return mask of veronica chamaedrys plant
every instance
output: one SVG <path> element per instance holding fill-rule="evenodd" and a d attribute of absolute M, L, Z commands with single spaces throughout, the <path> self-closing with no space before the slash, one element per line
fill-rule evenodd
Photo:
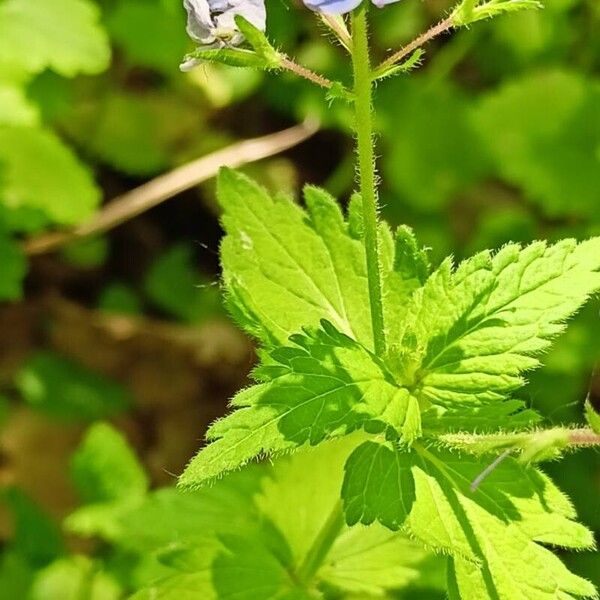
<path fill-rule="evenodd" d="M 541 461 L 558 458 L 565 450 L 600 444 L 598 417 L 588 406 L 588 427 L 540 427 L 541 418 L 515 395 L 570 318 L 600 287 L 600 238 L 509 245 L 497 251 L 484 251 L 456 265 L 450 256 L 434 269 L 412 231 L 404 226 L 394 231 L 380 220 L 374 143 L 373 92 L 377 80 L 417 68 L 424 43 L 445 31 L 506 12 L 537 6 L 535 0 L 462 0 L 445 19 L 373 68 L 368 31 L 368 0 L 356 5 L 322 2 L 320 12 L 352 10 L 350 16 L 325 20 L 351 56 L 352 87 L 307 69 L 271 46 L 264 32 L 239 13 L 233 20 L 248 47 L 199 49 L 192 58 L 268 70 L 288 70 L 328 90 L 329 99 L 352 104 L 357 150 L 357 188 L 345 214 L 327 192 L 310 186 L 304 190 L 305 209 L 286 198 L 273 196 L 239 173 L 223 169 L 217 186 L 225 235 L 221 248 L 224 293 L 232 315 L 260 344 L 260 364 L 253 373 L 255 384 L 235 395 L 231 413 L 213 424 L 207 435 L 209 443 L 191 462 L 179 480 L 182 488 L 199 488 L 263 456 L 276 456 L 318 445 L 325 478 L 335 482 L 333 502 L 319 505 L 319 487 L 314 487 L 315 469 L 305 465 L 286 478 L 284 465 L 278 475 L 283 501 L 260 503 L 258 520 L 275 526 L 276 538 L 226 539 L 223 554 L 209 559 L 200 549 L 184 560 L 186 568 L 212 569 L 213 596 L 198 588 L 198 598 L 295 599 L 388 597 L 407 584 L 394 576 L 406 566 L 406 555 L 368 537 L 388 529 L 388 540 L 416 543 L 425 554 L 445 556 L 448 597 L 452 600 L 566 600 L 597 596 L 593 584 L 569 571 L 550 547 L 584 550 L 595 548 L 592 532 L 577 522 L 572 504 L 536 465 Z M 377 548 L 367 572 L 344 578 L 331 565 L 340 566 L 340 547 L 351 537 L 355 548 Z M 332 447 L 343 454 L 337 463 L 327 461 Z M 237 582 L 226 575 L 233 570 L 247 575 Z M 326 472 L 329 464 L 339 479 Z M 296 526 L 298 514 L 308 516 Z"/>

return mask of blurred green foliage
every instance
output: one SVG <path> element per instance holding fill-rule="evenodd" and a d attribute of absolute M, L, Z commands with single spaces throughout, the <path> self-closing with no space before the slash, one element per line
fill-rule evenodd
<path fill-rule="evenodd" d="M 201 279 L 193 265 L 193 257 L 191 248 L 183 245 L 177 245 L 164 252 L 149 268 L 144 281 L 144 288 L 149 301 L 157 308 L 163 311 L 170 316 L 185 322 L 197 323 L 217 313 L 220 305 L 219 289 L 207 280 Z M 178 294 L 173 294 L 174 289 L 180 290 Z"/>
<path fill-rule="evenodd" d="M 185 15 L 178 0 L 0 0 L 0 303 L 36 298 L 46 291 L 34 259 L 30 278 L 21 244 L 24 238 L 83 223 L 97 213 L 103 202 L 149 178 L 240 139 L 274 130 L 308 116 L 319 118 L 323 130 L 305 152 L 293 150 L 294 163 L 266 161 L 251 167 L 252 174 L 267 185 L 282 179 L 293 188 L 306 181 L 323 185 L 336 195 L 348 198 L 354 186 L 349 108 L 342 102 L 324 103 L 323 92 L 287 75 L 281 77 L 210 64 L 184 75 L 177 70 L 183 54 L 191 47 L 185 35 Z M 545 10 L 506 16 L 444 37 L 427 48 L 423 67 L 414 74 L 382 82 L 377 97 L 384 215 L 394 224 L 408 223 L 429 247 L 433 263 L 450 252 L 460 257 L 508 242 L 598 234 L 600 228 L 600 6 L 596 0 L 547 0 Z M 204 492 L 183 496 L 170 487 L 149 492 L 148 476 L 121 434 L 104 423 L 90 428 L 72 460 L 72 476 L 81 504 L 60 526 L 20 490 L 7 484 L 0 498 L 11 514 L 12 531 L 0 550 L 0 600 L 113 600 L 150 586 L 156 579 L 199 568 L 188 545 L 206 544 L 217 553 L 250 553 L 236 542 L 216 540 L 213 528 L 227 520 L 234 535 L 254 528 L 259 514 L 277 520 L 276 508 L 248 502 L 269 476 L 267 466 L 245 471 Z M 134 273 L 121 266 L 131 259 L 113 234 L 67 246 L 56 260 L 80 273 L 96 273 L 102 282 L 83 299 L 106 314 L 151 315 L 192 327 L 221 314 L 213 260 L 195 246 L 200 235 L 185 226 L 174 232 L 165 224 L 163 235 Z M 83 423 L 126 415 L 133 401 L 122 386 L 48 349 L 38 349 L 25 359 L 10 381 L 1 380 L 0 426 L 23 404 L 58 421 Z M 585 396 L 598 402 L 598 382 L 592 377 L 600 356 L 600 323 L 596 304 L 580 314 L 547 358 L 545 367 L 531 377 L 524 400 L 554 422 L 581 422 Z M 277 0 L 268 0 L 268 35 L 278 48 L 332 78 L 348 81 L 349 72 L 344 50 L 327 43 L 310 12 Z M 409 41 L 451 8 L 448 0 L 404 1 L 372 13 L 377 57 Z M 599 531 L 600 460 L 588 452 L 547 467 L 557 484 L 571 496 L 585 524 Z M 599 557 L 585 554 L 566 558 L 572 570 L 599 583 Z M 212 185 L 203 185 L 191 198 L 216 231 Z M 433 579 L 399 597 L 433 599 L 443 585 L 433 564 Z M 85 550 L 65 548 L 64 534 L 96 540 Z M 278 541 L 280 533 L 260 538 L 261 552 Z M 172 598 L 185 598 L 175 586 Z"/>
<path fill-rule="evenodd" d="M 120 386 L 71 361 L 49 352 L 39 352 L 30 358 L 16 376 L 15 384 L 24 401 L 40 410 L 59 418 L 83 421 L 109 417 L 126 409 L 129 404 L 128 396 Z"/>

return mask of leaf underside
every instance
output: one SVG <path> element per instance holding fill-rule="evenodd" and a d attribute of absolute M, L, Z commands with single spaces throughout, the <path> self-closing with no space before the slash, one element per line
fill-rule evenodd
<path fill-rule="evenodd" d="M 392 532 L 380 525 L 349 527 L 341 523 L 314 574 L 305 582 L 299 581 L 301 568 L 332 513 L 338 510 L 343 464 L 361 438 L 355 434 L 278 460 L 272 465 L 253 466 L 252 475 L 253 489 L 249 488 L 243 471 L 190 494 L 173 494 L 171 490 L 158 491 L 146 504 L 123 518 L 123 539 L 129 544 L 136 543 L 146 550 L 171 542 L 173 530 L 177 532 L 180 547 L 161 551 L 162 561 L 174 571 L 168 576 L 135 595 L 135 600 L 150 599 L 173 600 L 201 598 L 207 600 L 235 597 L 244 600 L 317 600 L 324 597 L 321 590 L 328 590 L 333 598 L 392 599 L 394 590 L 407 589 L 416 581 L 426 590 L 439 590 L 442 583 L 431 578 L 428 570 L 438 569 L 443 560 L 429 557 L 428 552 L 401 532 Z M 164 539 L 147 529 L 148 518 L 156 521 L 165 532 Z"/>

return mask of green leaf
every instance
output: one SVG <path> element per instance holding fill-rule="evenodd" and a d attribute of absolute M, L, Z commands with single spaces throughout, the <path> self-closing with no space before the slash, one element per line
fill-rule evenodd
<path fill-rule="evenodd" d="M 184 574 L 175 576 L 167 577 L 155 583 L 149 587 L 142 589 L 129 598 L 132 600 L 196 600 L 201 593 L 203 600 L 219 600 L 212 587 L 210 568 L 205 569 L 199 569 L 198 573 L 190 574 Z"/>
<path fill-rule="evenodd" d="M 257 499 L 257 504 L 282 533 L 290 548 L 292 565 L 300 566 L 311 551 L 327 523 L 331 523 L 330 515 L 338 510 L 342 485 L 343 467 L 349 455 L 363 439 L 359 434 L 296 453 L 275 463 L 272 478 L 264 480 L 263 492 Z M 390 590 L 401 590 L 420 577 L 422 562 L 429 556 L 423 549 L 400 533 L 391 532 L 378 524 L 367 526 L 359 525 L 348 527 L 342 525 L 329 551 L 325 552 L 320 566 L 315 575 L 315 579 L 336 590 L 361 597 L 386 597 Z M 303 510 L 290 512 L 290 506 L 301 506 Z"/>
<path fill-rule="evenodd" d="M 85 505 L 74 512 L 64 521 L 67 529 L 80 535 L 100 535 L 108 539 L 116 539 L 120 533 L 119 519 L 121 515 L 142 502 L 148 490 L 148 480 L 143 468 L 122 434 L 106 423 L 97 423 L 89 429 L 81 445 L 72 458 L 71 475 L 74 483 Z"/>
<path fill-rule="evenodd" d="M 328 89 L 326 94 L 326 98 L 328 101 L 341 100 L 347 103 L 353 102 L 354 97 L 353 93 L 348 90 L 342 83 L 338 81 L 334 81 Z"/>
<path fill-rule="evenodd" d="M 194 261 L 191 248 L 186 245 L 176 245 L 166 251 L 152 264 L 145 277 L 144 284 L 144 290 L 150 301 L 157 307 L 174 317 L 192 323 L 197 323 L 218 313 L 220 306 L 220 301 L 217 288 L 208 284 L 194 267 Z"/>
<path fill-rule="evenodd" d="M 360 433 L 337 440 L 326 442 L 317 447 L 303 449 L 289 456 L 277 459 L 272 466 L 268 477 L 262 482 L 261 491 L 255 502 L 261 513 L 266 516 L 284 536 L 289 550 L 289 562 L 297 570 L 305 562 L 306 558 L 315 548 L 315 541 L 324 537 L 320 534 L 330 526 L 336 537 L 341 533 L 344 522 L 329 518 L 338 510 L 343 466 L 348 455 L 360 440 Z M 305 507 L 292 518 L 289 507 L 295 505 Z"/>
<path fill-rule="evenodd" d="M 217 598 L 235 597 L 241 600 L 258 600 L 258 598 L 280 598 L 284 600 L 318 600 L 316 595 L 300 589 L 278 556 L 266 546 L 258 545 L 255 540 L 237 535 L 233 535 L 223 538 L 224 548 L 213 564 L 213 580 Z"/>
<path fill-rule="evenodd" d="M 386 338 L 389 350 L 386 359 L 389 367 L 394 371 L 394 359 L 399 357 L 407 348 L 402 346 L 404 333 L 406 326 L 406 313 L 413 293 L 425 283 L 429 275 L 430 267 L 427 251 L 419 246 L 413 231 L 406 226 L 400 226 L 395 234 L 394 245 L 394 251 L 389 253 L 393 258 L 393 264 L 384 269 L 384 318 L 386 325 Z"/>
<path fill-rule="evenodd" d="M 539 598 L 555 598 L 596 597 L 596 591 L 592 584 L 568 571 L 556 555 L 541 546 L 537 542 L 566 546 L 578 549 L 594 543 L 592 537 L 577 529 L 572 530 L 568 523 L 569 515 L 561 516 L 556 507 L 554 513 L 539 514 L 537 519 L 528 516 L 523 524 L 512 522 L 506 523 L 506 517 L 499 512 L 494 514 L 482 510 L 478 504 L 471 502 L 463 495 L 457 495 L 456 516 L 469 519 L 469 541 L 477 549 L 488 549 L 483 566 L 464 558 L 457 557 L 449 561 L 450 576 L 454 581 L 461 598 L 487 597 L 495 593 L 498 598 L 530 597 Z"/>
<path fill-rule="evenodd" d="M 74 225 L 91 216 L 100 201 L 100 193 L 88 171 L 56 135 L 43 129 L 24 127 L 7 127 L 0 127 L 0 168 L 2 172 L 2 181 L 0 185 L 0 201 L 10 209 L 28 208 L 40 210 L 54 223 L 66 225 Z"/>
<path fill-rule="evenodd" d="M 366 269 L 366 261 L 360 213 L 360 199 L 351 201 L 347 221 L 333 198 L 322 190 L 309 186 L 304 190 L 307 211 L 283 197 L 271 198 L 266 191 L 239 173 L 224 169 L 219 176 L 218 195 L 224 211 L 222 222 L 227 235 L 221 245 L 221 256 L 228 307 L 240 325 L 268 345 L 285 344 L 289 336 L 307 327 L 317 327 L 322 319 L 327 319 L 340 331 L 370 349 L 373 345 L 369 303 Z M 403 316 L 410 296 L 426 277 L 429 269 L 426 253 L 419 248 L 410 228 L 399 229 L 396 243 L 386 225 L 380 227 L 382 250 L 382 265 L 384 310 L 389 339 L 399 341 L 403 328 Z"/>
<path fill-rule="evenodd" d="M 181 57 L 185 53 L 188 43 L 185 33 L 185 14 L 177 3 L 169 3 L 158 0 L 120 0 L 109 13 L 107 19 L 107 27 L 115 44 L 123 51 L 130 64 L 155 69 L 171 77 L 176 76 Z"/>
<path fill-rule="evenodd" d="M 334 589 L 345 591 L 351 599 L 374 600 L 378 598 L 401 598 L 390 590 L 401 590 L 414 586 L 422 579 L 426 590 L 421 594 L 431 594 L 423 597 L 436 598 L 442 587 L 439 582 L 431 580 L 425 582 L 431 575 L 431 571 L 444 569 L 440 558 L 429 555 L 423 547 L 402 534 L 391 532 L 376 523 L 368 527 L 357 525 L 344 530 L 318 573 L 323 582 Z"/>
<path fill-rule="evenodd" d="M 372 345 L 371 321 L 367 310 L 368 298 L 364 246 L 360 240 L 351 237 L 340 210 L 332 198 L 320 190 L 308 187 L 306 194 L 309 216 L 286 198 L 271 199 L 263 189 L 235 171 L 222 170 L 218 186 L 219 200 L 224 210 L 222 221 L 227 234 L 221 248 L 224 279 L 233 313 L 242 326 L 267 343 L 285 343 L 289 336 L 307 326 L 317 326 L 321 319 L 327 319 L 337 328 L 368 347 Z"/>
<path fill-rule="evenodd" d="M 596 410 L 588 398 L 585 403 L 585 413 L 586 419 L 588 424 L 595 433 L 600 434 L 600 414 Z"/>
<path fill-rule="evenodd" d="M 148 488 L 148 480 L 142 466 L 122 434 L 107 423 L 98 423 L 89 428 L 82 443 L 72 458 L 72 478 L 83 500 L 87 503 L 123 501 L 134 498 L 140 498 L 144 497 Z"/>
<path fill-rule="evenodd" d="M 598 149 L 600 142 L 600 117 L 597 110 L 600 99 L 600 83 L 574 72 L 553 70 L 509 81 L 496 91 L 484 96 L 474 115 L 473 122 L 495 163 L 497 173 L 507 182 L 520 188 L 528 201 L 536 204 L 546 214 L 553 217 L 564 215 L 595 216 L 600 186 L 600 170 L 598 166 Z"/>
<path fill-rule="evenodd" d="M 121 588 L 115 579 L 100 570 L 98 564 L 84 556 L 75 555 L 70 557 L 58 560 L 39 572 L 34 581 L 28 597 L 29 600 L 118 600 L 123 597 Z"/>
<path fill-rule="evenodd" d="M 273 68 L 263 58 L 252 51 L 238 48 L 206 49 L 200 48 L 184 57 L 184 62 L 191 61 L 202 61 L 219 63 L 233 67 L 252 68 L 263 70 Z"/>
<path fill-rule="evenodd" d="M 107 37 L 99 24 L 99 11 L 96 5 L 88 0 L 45 0 L 41 2 L 31 2 L 27 0 L 6 0 L 0 4 L 0 66 L 32 74 L 39 73 L 48 68 L 71 78 L 78 73 L 95 74 L 104 70 L 108 65 L 110 57 L 110 50 Z"/>
<path fill-rule="evenodd" d="M 488 433 L 500 431 L 514 431 L 531 428 L 543 419 L 538 413 L 530 409 L 525 409 L 525 403 L 516 399 L 511 399 L 506 401 L 480 406 L 463 406 L 447 408 L 435 406 L 423 413 L 422 418 L 422 427 L 430 434 L 439 434 L 472 430 L 482 433 Z"/>
<path fill-rule="evenodd" d="M 0 227 L 0 265 L 2 265 L 2 272 L 0 276 L 0 301 L 13 300 L 19 300 L 22 296 L 22 283 L 27 271 L 27 262 L 23 253 L 18 246 Z"/>
<path fill-rule="evenodd" d="M 404 222 L 406 215 L 403 207 L 406 203 L 420 213 L 436 214 L 459 194 L 467 192 L 489 172 L 489 161 L 485 147 L 481 142 L 471 121 L 471 115 L 467 109 L 470 101 L 461 89 L 447 81 L 438 82 L 417 75 L 409 77 L 403 77 L 387 82 L 380 91 L 382 143 L 384 147 L 383 166 L 386 177 L 386 185 L 390 187 L 393 195 L 385 210 L 394 216 L 398 212 L 397 222 Z"/>
<path fill-rule="evenodd" d="M 272 46 L 263 32 L 256 27 L 241 15 L 237 14 L 234 18 L 236 24 L 241 33 L 243 34 L 245 39 L 259 56 L 263 58 L 268 67 L 275 69 L 279 67 L 281 62 L 281 56 Z"/>
<path fill-rule="evenodd" d="M 13 530 L 10 549 L 26 561 L 28 565 L 37 568 L 43 566 L 61 554 L 65 549 L 60 531 L 55 521 L 24 493 L 16 488 L 11 487 L 3 489 L 0 493 L 0 502 L 6 504 L 12 514 Z"/>
<path fill-rule="evenodd" d="M 48 224 L 48 219 L 44 212 L 39 209 L 27 207 L 10 208 L 0 203 L 0 212 L 3 223 L 2 227 L 8 232 L 26 234 L 33 234 L 42 231 Z M 2 186 L 0 181 L 0 197 L 2 194 Z M 0 162 L 0 170 L 2 166 Z"/>
<path fill-rule="evenodd" d="M 187 547 L 178 545 L 168 549 L 159 556 L 160 560 L 177 573 L 157 582 L 134 596 L 134 600 L 157 598 L 165 600 L 197 599 L 216 600 L 220 598 L 235 597 L 244 600 L 258 600 L 264 598 L 278 598 L 289 600 L 316 600 L 315 596 L 300 589 L 278 553 L 267 542 L 270 536 L 254 528 L 240 532 L 220 533 L 212 539 L 202 539 L 203 546 Z M 278 533 L 271 529 L 271 534 L 277 537 Z"/>
<path fill-rule="evenodd" d="M 108 313 L 135 315 L 139 315 L 142 311 L 142 307 L 141 302 L 135 289 L 124 283 L 118 282 L 114 282 L 103 289 L 97 303 L 99 310 Z"/>
<path fill-rule="evenodd" d="M 262 382 L 239 393 L 231 403 L 236 411 L 211 426 L 207 435 L 211 443 L 194 458 L 178 481 L 182 487 L 196 487 L 263 454 L 280 453 L 306 443 L 315 445 L 328 438 L 347 434 L 369 421 L 380 420 L 398 428 L 404 423 L 409 403 L 408 391 L 397 386 L 375 357 L 365 348 L 324 321 L 321 329 L 312 334 L 295 334 L 290 340 L 294 345 L 278 348 L 272 351 L 267 362 L 254 374 Z"/>
<path fill-rule="evenodd" d="M 108 87 L 105 81 L 96 81 L 80 101 L 76 111 L 69 111 L 68 116 L 61 121 L 61 125 L 78 144 L 102 163 L 113 167 L 121 172 L 139 177 L 146 177 L 164 172 L 177 163 L 188 160 L 199 152 L 190 131 L 201 133 L 206 116 L 191 102 L 183 96 L 174 94 L 169 88 L 146 90 L 125 90 Z"/>
<path fill-rule="evenodd" d="M 416 50 L 407 58 L 402 62 L 398 64 L 394 64 L 381 68 L 376 69 L 373 74 L 373 81 L 377 81 L 397 75 L 408 73 L 421 65 L 425 52 L 422 48 Z"/>
<path fill-rule="evenodd" d="M 105 237 L 99 236 L 87 237 L 89 238 L 80 239 L 70 243 L 63 248 L 61 252 L 64 259 L 70 263 L 74 267 L 82 269 L 93 269 L 102 266 L 108 257 L 109 251 L 109 240 Z"/>
<path fill-rule="evenodd" d="M 211 572 L 211 566 L 224 548 L 222 537 L 239 535 L 261 544 L 261 518 L 252 500 L 269 474 L 269 468 L 253 467 L 229 475 L 212 486 L 198 491 L 184 493 L 174 488 L 163 488 L 149 494 L 143 502 L 118 516 L 118 534 L 113 540 L 129 556 L 134 555 L 150 562 L 150 578 L 143 581 L 146 585 L 161 577 L 169 576 L 136 595 L 136 599 L 148 597 L 171 598 L 197 598 L 216 599 Z"/>
<path fill-rule="evenodd" d="M 511 13 L 531 9 L 539 9 L 543 7 L 543 4 L 537 0 L 492 0 L 488 1 L 476 0 L 464 0 L 452 13 L 451 18 L 454 26 L 464 26 L 482 20 L 495 17 L 507 13 Z"/>
<path fill-rule="evenodd" d="M 408 282 L 411 286 L 411 291 L 424 284 L 429 275 L 430 267 L 427 251 L 419 246 L 413 231 L 408 226 L 402 226 L 397 229 L 395 240 L 394 274 L 401 278 L 402 282 Z"/>
<path fill-rule="evenodd" d="M 30 103 L 26 96 L 25 90 L 19 86 L 0 81 L 0 125 L 37 125 L 39 117 L 36 107 Z"/>
<path fill-rule="evenodd" d="M 0 600 L 14 600 L 17 598 L 26 598 L 29 590 L 33 576 L 34 570 L 25 557 L 16 552 L 5 550 L 0 554 Z"/>
<path fill-rule="evenodd" d="M 58 355 L 47 352 L 39 352 L 30 359 L 17 375 L 16 385 L 23 398 L 32 406 L 56 417 L 69 420 L 93 420 L 115 415 L 126 409 L 129 404 L 129 396 L 121 386 Z"/>
<path fill-rule="evenodd" d="M 514 244 L 506 246 L 494 255 L 484 251 L 453 269 L 450 261 L 446 261 L 415 294 L 413 307 L 408 318 L 411 324 L 405 337 L 416 349 L 412 364 L 405 365 L 407 377 L 414 377 L 419 390 L 418 397 L 447 407 L 462 404 L 485 404 L 505 399 L 513 391 L 523 385 L 522 372 L 539 366 L 537 357 L 549 347 L 553 338 L 563 331 L 566 319 L 576 312 L 591 294 L 600 289 L 600 238 L 594 238 L 578 244 L 575 240 L 564 240 L 552 246 L 537 242 L 524 248 Z"/>
<path fill-rule="evenodd" d="M 347 527 L 330 516 L 338 512 L 343 463 L 361 438 L 351 436 L 278 459 L 272 466 L 254 467 L 251 474 L 243 471 L 217 481 L 213 487 L 180 496 L 178 502 L 181 525 L 173 533 L 176 540 L 181 535 L 187 543 L 160 556 L 170 567 L 181 572 L 156 583 L 135 596 L 135 600 L 154 598 L 165 600 L 205 598 L 209 600 L 233 596 L 249 600 L 272 598 L 303 600 L 322 598 L 321 590 L 326 589 L 331 598 L 382 598 L 393 590 L 403 589 L 422 576 L 421 566 L 428 557 L 426 552 L 402 534 L 390 532 L 380 525 Z M 302 580 L 306 562 L 316 555 L 318 559 L 308 579 Z M 164 489 L 162 503 L 154 505 L 165 510 L 168 502 L 177 500 L 171 490 L 169 500 Z M 260 490 L 247 488 L 249 481 L 260 481 Z M 187 502 L 192 512 L 184 516 L 182 502 Z M 188 535 L 189 528 L 205 536 L 192 538 Z M 160 511 L 151 514 L 161 524 Z"/>
<path fill-rule="evenodd" d="M 594 541 L 591 532 L 573 521 L 574 511 L 566 497 L 539 471 L 521 466 L 514 460 L 506 459 L 481 482 L 475 492 L 470 487 L 487 465 L 469 457 L 418 447 L 416 451 L 402 454 L 400 459 L 387 458 L 386 468 L 402 464 L 388 476 L 390 481 L 400 472 L 404 481 L 412 476 L 414 489 L 395 485 L 386 489 L 384 499 L 373 493 L 367 493 L 360 502 L 363 506 L 357 513 L 353 513 L 353 503 L 347 504 L 351 516 L 361 513 L 365 518 L 389 522 L 396 528 L 399 524 L 412 537 L 435 551 L 449 554 L 452 558 L 450 563 L 455 579 L 452 586 L 456 598 L 566 598 L 595 595 L 594 587 L 586 581 L 570 573 L 554 554 L 540 544 L 546 544 L 576 549 L 592 548 Z M 372 490 L 368 480 L 372 475 L 362 462 L 351 458 L 347 464 L 346 481 L 352 481 L 354 489 L 359 489 L 361 481 L 365 490 Z M 376 448 L 372 448 L 369 453 L 373 466 L 376 462 Z M 397 507 L 397 520 L 391 517 L 390 505 Z M 357 500 L 351 494 L 348 500 Z"/>
<path fill-rule="evenodd" d="M 244 531 L 254 531 L 258 518 L 258 513 L 252 502 L 254 495 L 260 491 L 263 479 L 269 475 L 269 470 L 263 466 L 254 466 L 228 475 L 228 476 L 201 490 L 183 492 L 175 488 L 163 488 L 150 493 L 142 503 L 123 514 L 119 517 L 120 531 L 119 544 L 127 550 L 143 554 L 150 554 L 171 546 L 175 540 L 179 549 L 215 547 L 217 534 L 232 534 Z M 152 523 L 153 527 L 148 527 L 148 523 Z"/>
<path fill-rule="evenodd" d="M 368 526 L 376 520 L 391 530 L 398 530 L 408 516 L 415 498 L 415 490 L 414 481 L 410 470 L 411 466 L 408 453 L 401 453 L 388 445 L 369 441 L 362 444 L 350 456 L 345 467 L 346 474 L 342 491 L 346 521 L 350 526 L 360 522 Z"/>

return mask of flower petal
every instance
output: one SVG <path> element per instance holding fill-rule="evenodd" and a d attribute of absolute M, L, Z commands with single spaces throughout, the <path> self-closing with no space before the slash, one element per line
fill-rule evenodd
<path fill-rule="evenodd" d="M 304 0 L 304 4 L 313 11 L 329 14 L 334 14 L 338 15 L 350 12 L 361 4 L 361 0 Z"/>
<path fill-rule="evenodd" d="M 207 0 L 184 0 L 184 6 L 187 12 L 187 32 L 191 39 L 200 44 L 210 44 L 216 39 L 212 32 L 214 28 L 214 24 L 212 19 L 209 5 Z"/>
<path fill-rule="evenodd" d="M 372 3 L 378 8 L 382 8 L 385 6 L 399 1 L 400 0 L 372 0 Z"/>
<path fill-rule="evenodd" d="M 210 0 L 211 4 L 211 10 L 217 4 L 220 6 L 225 6 L 224 10 L 220 10 L 221 14 L 217 18 L 218 26 L 230 26 L 233 30 L 237 31 L 237 27 L 235 24 L 234 18 L 237 14 L 242 16 L 259 30 L 265 31 L 266 27 L 266 12 L 264 0 Z"/>

